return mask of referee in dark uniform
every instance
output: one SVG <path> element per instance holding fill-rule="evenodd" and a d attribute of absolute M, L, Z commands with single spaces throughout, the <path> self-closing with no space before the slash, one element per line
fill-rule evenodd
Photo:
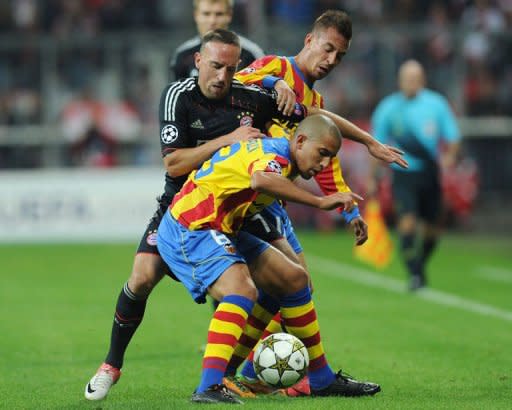
<path fill-rule="evenodd" d="M 195 53 L 199 51 L 201 46 L 201 38 L 208 32 L 218 28 L 227 29 L 232 20 L 233 6 L 233 0 L 194 0 L 193 4 L 194 8 L 194 19 L 197 27 L 198 35 L 186 41 L 177 48 L 170 62 L 170 79 L 173 80 L 197 76 L 198 72 L 195 66 L 194 57 Z M 242 36 L 239 35 L 241 50 L 240 62 L 238 66 L 238 70 L 242 69 L 249 65 L 255 60 L 264 56 L 263 50 L 255 43 Z"/>

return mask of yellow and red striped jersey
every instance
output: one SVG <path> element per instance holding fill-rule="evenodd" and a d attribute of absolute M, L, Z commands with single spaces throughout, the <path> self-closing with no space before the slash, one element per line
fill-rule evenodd
<path fill-rule="evenodd" d="M 169 209 L 173 217 L 189 230 L 214 229 L 227 234 L 235 233 L 239 230 L 245 217 L 259 211 L 274 201 L 274 197 L 254 191 L 251 187 L 251 176 L 255 171 L 275 172 L 289 178 L 292 168 L 289 151 L 289 141 L 285 138 L 264 138 L 240 142 L 220 149 L 197 170 L 191 173 L 179 193 L 176 194 Z"/>
<path fill-rule="evenodd" d="M 283 79 L 296 94 L 296 101 L 306 106 L 311 106 L 323 108 L 324 104 L 323 98 L 320 93 L 313 88 L 314 83 L 308 83 L 304 75 L 296 63 L 293 57 L 288 57 L 269 55 L 256 60 L 249 66 L 235 75 L 236 79 L 246 84 L 255 84 L 267 88 L 272 88 L 275 83 L 278 79 Z M 331 163 L 331 164 L 315 177 L 316 180 L 324 194 L 331 194 L 337 192 L 348 192 L 350 189 L 343 179 L 341 164 L 336 156 Z M 273 137 L 291 136 L 297 125 L 290 121 L 285 121 L 274 119 L 271 126 L 269 127 L 268 134 Z"/>

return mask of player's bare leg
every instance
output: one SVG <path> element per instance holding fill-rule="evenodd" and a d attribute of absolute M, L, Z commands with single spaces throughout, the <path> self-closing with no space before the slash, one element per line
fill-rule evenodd
<path fill-rule="evenodd" d="M 306 347 L 310 356 L 310 364 L 308 373 L 312 395 L 323 396 L 359 396 L 372 395 L 380 391 L 380 386 L 374 383 L 360 382 L 344 375 L 340 372 L 334 373 L 328 364 L 324 353 L 315 309 L 311 297 L 308 274 L 300 264 L 292 261 L 277 249 L 271 246 L 266 250 L 250 264 L 251 274 L 260 292 L 257 302 L 247 323 L 260 322 L 264 324 L 280 309 L 284 324 L 288 332 L 302 340 Z M 252 333 L 252 339 L 258 340 L 264 328 L 259 332 L 247 327 L 248 333 Z M 237 346 L 235 353 L 244 351 Z"/>
<path fill-rule="evenodd" d="M 286 394 L 290 396 L 305 395 L 310 395 L 309 381 L 307 376 L 302 379 L 299 384 L 288 389 L 276 391 L 276 390 L 259 382 L 255 373 L 253 365 L 254 352 L 256 348 L 256 344 L 253 346 L 248 344 L 247 348 L 253 348 L 247 357 L 242 369 L 238 378 L 230 377 L 228 381 L 233 383 L 233 389 L 239 388 L 238 394 L 246 394 L 243 388 L 248 388 L 253 392 L 259 394 L 269 394 L 274 393 Z M 285 238 L 273 241 L 272 245 L 278 249 L 294 262 L 300 264 L 307 274 L 310 288 L 313 292 L 311 278 L 307 269 L 304 252 L 296 253 Z M 280 313 L 278 312 L 267 325 L 260 338 L 261 340 L 273 333 L 283 332 L 282 322 Z M 235 362 L 232 366 L 236 366 Z M 245 339 L 246 343 L 249 340 Z"/>

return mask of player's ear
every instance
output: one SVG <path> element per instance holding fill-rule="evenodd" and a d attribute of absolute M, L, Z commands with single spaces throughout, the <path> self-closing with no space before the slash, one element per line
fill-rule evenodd
<path fill-rule="evenodd" d="M 195 66 L 198 70 L 199 69 L 200 59 L 201 61 L 201 56 L 199 52 L 195 52 L 194 54 L 194 58 Z"/>
<path fill-rule="evenodd" d="M 307 46 L 311 44 L 313 37 L 313 33 L 309 32 L 311 33 L 307 33 L 304 40 L 304 45 Z"/>
<path fill-rule="evenodd" d="M 307 140 L 307 136 L 303 134 L 300 134 L 296 136 L 296 142 L 297 148 L 301 149 L 306 141 Z"/>

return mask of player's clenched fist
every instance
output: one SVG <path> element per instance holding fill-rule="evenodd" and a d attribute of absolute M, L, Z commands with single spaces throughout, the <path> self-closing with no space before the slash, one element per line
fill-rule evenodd
<path fill-rule="evenodd" d="M 354 231 L 355 237 L 355 242 L 356 246 L 359 246 L 363 244 L 367 241 L 368 237 L 368 227 L 366 223 L 361 216 L 353 219 L 350 223 L 350 224 Z"/>
<path fill-rule="evenodd" d="M 296 100 L 296 96 L 294 92 L 287 83 L 283 80 L 279 80 L 275 83 L 274 87 L 277 93 L 278 110 L 284 114 L 290 116 L 293 112 L 295 106 Z"/>

